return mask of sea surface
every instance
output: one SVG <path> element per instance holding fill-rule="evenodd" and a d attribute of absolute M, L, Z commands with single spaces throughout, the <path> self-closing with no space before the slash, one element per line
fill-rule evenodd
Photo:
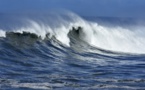
<path fill-rule="evenodd" d="M 92 17 L 80 16 L 72 12 L 68 11 L 64 11 L 62 12 L 51 12 L 43 14 L 30 13 L 26 14 L 12 14 L 10 13 L 0 14 L 0 90 L 64 90 L 145 90 L 145 23 L 143 19 L 126 18 L 112 17 Z M 32 37 L 31 38 L 32 34 L 37 35 L 39 38 Z M 24 32 L 29 32 L 29 35 L 23 35 Z M 77 31 L 78 26 L 82 28 L 82 30 Z M 8 35 L 9 32 L 12 32 L 12 35 Z M 73 31 L 73 27 L 75 28 Z"/>

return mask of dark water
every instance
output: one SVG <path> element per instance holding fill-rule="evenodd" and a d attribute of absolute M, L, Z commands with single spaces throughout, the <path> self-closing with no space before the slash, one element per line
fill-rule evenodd
<path fill-rule="evenodd" d="M 95 90 L 99 89 L 104 90 L 145 90 L 145 54 L 141 53 L 135 49 L 137 54 L 131 53 L 118 52 L 92 46 L 86 41 L 82 40 L 82 38 L 74 32 L 69 30 L 68 37 L 70 39 L 69 46 L 68 46 L 56 38 L 51 38 L 43 40 L 32 40 L 31 38 L 23 37 L 14 37 L 10 38 L 6 37 L 1 37 L 0 40 L 0 89 L 3 90 L 46 90 L 50 89 L 63 90 Z M 5 28 L 0 28 L 3 29 Z M 82 33 L 84 32 L 79 32 Z M 112 43 L 114 42 L 109 42 Z M 140 47 L 143 48 L 145 47 Z"/>

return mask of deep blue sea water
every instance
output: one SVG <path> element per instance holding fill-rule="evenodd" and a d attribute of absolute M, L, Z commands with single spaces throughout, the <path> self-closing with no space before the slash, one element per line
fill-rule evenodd
<path fill-rule="evenodd" d="M 14 14 L 0 15 L 0 80 L 0 90 L 47 90 L 51 89 L 58 90 L 145 90 L 145 47 L 145 28 L 143 20 L 127 18 L 87 17 L 81 17 L 71 12 L 64 12 L 62 13 L 51 13 L 39 15 L 31 14 L 24 15 L 18 14 Z M 16 32 L 23 33 L 23 31 L 33 33 L 40 37 L 41 39 L 31 37 L 23 34 L 19 35 L 11 35 L 13 36 L 6 35 L 6 32 Z M 81 25 L 82 29 L 78 33 L 74 30 L 72 30 L 72 26 L 76 28 Z M 47 33 L 50 33 L 49 37 L 45 37 Z"/>

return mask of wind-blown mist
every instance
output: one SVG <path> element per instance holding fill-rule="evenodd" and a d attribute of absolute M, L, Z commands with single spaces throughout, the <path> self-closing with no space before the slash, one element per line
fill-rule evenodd
<path fill-rule="evenodd" d="M 144 26 L 135 25 L 127 27 L 124 27 L 120 25 L 116 26 L 111 26 L 111 22 L 109 27 L 102 24 L 98 24 L 97 22 L 88 21 L 71 12 L 65 11 L 66 12 L 56 13 L 57 12 L 50 13 L 46 15 L 36 16 L 30 15 L 29 17 L 27 16 L 23 16 L 23 18 L 19 21 L 23 22 L 23 24 L 19 26 L 13 26 L 11 27 L 11 31 L 20 32 L 25 31 L 37 34 L 37 35 L 42 37 L 44 39 L 47 33 L 49 33 L 52 35 L 50 36 L 55 36 L 59 41 L 68 46 L 69 46 L 70 40 L 68 36 L 68 34 L 72 29 L 72 27 L 76 27 L 81 26 L 83 29 L 79 35 L 79 38 L 89 44 L 97 48 L 118 52 L 135 53 L 145 53 L 145 49 L 143 48 L 145 45 L 145 36 L 142 34 L 145 33 Z M 5 36 L 4 33 L 9 30 L 0 30 L 0 32 L 1 36 Z M 24 19 L 25 17 L 25 21 Z"/>

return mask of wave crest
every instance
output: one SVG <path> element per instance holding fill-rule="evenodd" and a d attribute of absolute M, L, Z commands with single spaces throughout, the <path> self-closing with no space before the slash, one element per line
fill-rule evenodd
<path fill-rule="evenodd" d="M 49 15 L 44 17 L 43 20 L 36 20 L 29 18 L 27 18 L 24 22 L 28 24 L 26 26 L 11 30 L 14 32 L 20 32 L 22 33 L 24 31 L 32 33 L 34 33 L 37 35 L 42 37 L 42 39 L 45 39 L 47 33 L 50 33 L 50 37 L 55 36 L 57 40 L 68 46 L 70 46 L 70 38 L 69 34 L 72 30 L 72 27 L 76 27 L 80 26 L 84 29 L 79 33 L 79 35 L 73 39 L 79 40 L 77 39 L 79 39 L 91 45 L 102 49 L 120 52 L 133 53 L 145 53 L 145 48 L 144 50 L 145 42 L 145 37 L 143 33 L 145 32 L 143 29 L 145 29 L 145 27 L 133 28 L 127 27 L 129 28 L 125 28 L 121 26 L 115 27 L 117 26 L 112 26 L 108 27 L 106 26 L 100 25 L 96 22 L 94 22 L 88 21 L 83 19 L 77 15 L 71 12 L 65 12 L 65 14 L 60 13 L 62 14 Z M 0 34 L 1 36 L 5 36 L 5 32 L 8 30 L 0 30 Z M 49 19 L 53 17 L 53 19 Z"/>

